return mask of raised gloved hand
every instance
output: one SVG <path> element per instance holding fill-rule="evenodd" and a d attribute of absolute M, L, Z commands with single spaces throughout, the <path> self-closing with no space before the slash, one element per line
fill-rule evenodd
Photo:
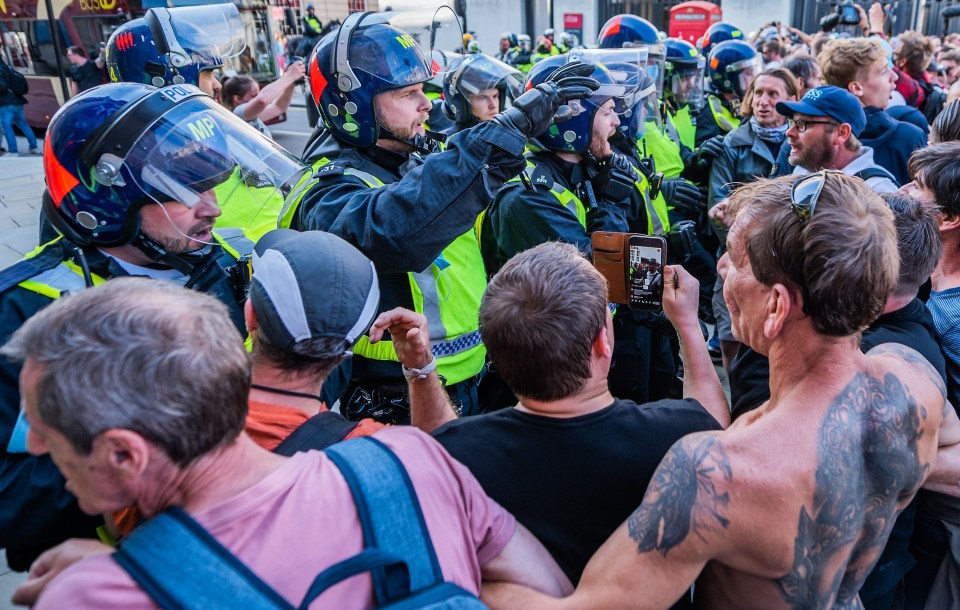
<path fill-rule="evenodd" d="M 719 155 L 723 150 L 723 135 L 716 135 L 704 141 L 698 150 L 697 157 L 698 162 L 708 162 Z"/>
<path fill-rule="evenodd" d="M 597 196 L 605 201 L 613 203 L 620 203 L 627 199 L 635 189 L 635 173 L 632 165 L 625 155 L 619 153 L 615 153 L 610 157 L 598 163 L 598 175 L 592 179 L 594 190 Z"/>
<path fill-rule="evenodd" d="M 515 127 L 528 137 L 534 137 L 542 133 L 552 124 L 558 120 L 568 119 L 572 111 L 564 105 L 569 101 L 588 97 L 600 87 L 598 80 L 588 77 L 594 70 L 593 64 L 573 62 L 565 65 L 555 71 L 547 80 L 521 95 L 513 102 L 513 106 L 491 119 L 503 125 Z"/>
<path fill-rule="evenodd" d="M 694 185 L 681 178 L 672 178 L 663 180 L 660 191 L 663 194 L 665 202 L 670 206 L 677 208 L 692 209 L 702 206 L 702 203 L 699 189 Z"/>

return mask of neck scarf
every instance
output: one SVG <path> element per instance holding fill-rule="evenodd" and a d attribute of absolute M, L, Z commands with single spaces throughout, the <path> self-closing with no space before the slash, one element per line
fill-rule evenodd
<path fill-rule="evenodd" d="M 788 127 L 786 123 L 778 127 L 765 127 L 761 126 L 755 117 L 751 117 L 750 124 L 753 131 L 760 139 L 766 142 L 781 143 L 785 140 Z"/>

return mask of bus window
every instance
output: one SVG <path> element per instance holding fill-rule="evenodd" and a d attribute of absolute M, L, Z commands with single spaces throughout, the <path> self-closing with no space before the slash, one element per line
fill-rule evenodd
<path fill-rule="evenodd" d="M 24 19 L 0 21 L 0 29 L 3 33 L 5 40 L 8 35 L 14 35 L 25 48 L 25 53 L 31 70 L 29 74 L 41 76 L 56 76 L 58 72 L 54 46 L 50 34 L 48 22 L 44 20 Z M 61 48 L 65 49 L 66 45 L 61 23 L 60 40 Z"/>
<path fill-rule="evenodd" d="M 0 24 L 0 36 L 2 36 L 3 47 L 2 48 L 4 61 L 9 65 L 26 74 L 34 74 L 32 63 L 27 45 L 27 38 L 23 32 L 10 31 L 5 28 L 6 24 Z"/>

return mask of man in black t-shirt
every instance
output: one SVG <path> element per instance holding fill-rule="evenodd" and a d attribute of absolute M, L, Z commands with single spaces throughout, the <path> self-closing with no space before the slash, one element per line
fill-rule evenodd
<path fill-rule="evenodd" d="M 102 74 L 96 63 L 88 59 L 86 51 L 82 47 L 74 45 L 68 48 L 66 52 L 66 56 L 72 65 L 70 69 L 70 77 L 72 81 L 72 95 L 76 95 L 81 92 L 103 84 Z"/>
<path fill-rule="evenodd" d="M 680 334 L 685 372 L 684 400 L 663 400 L 642 405 L 612 397 L 606 384 L 613 351 L 612 321 L 607 305 L 607 283 L 573 245 L 549 241 L 513 257 L 490 282 L 480 307 L 480 324 L 490 359 L 520 401 L 514 408 L 452 422 L 434 433 L 436 439 L 474 474 L 488 494 L 504 506 L 541 540 L 575 584 L 590 557 L 639 504 L 653 473 L 673 443 L 688 433 L 718 429 L 729 422 L 729 411 L 697 321 L 698 286 L 695 279 L 679 267 L 664 267 L 664 310 Z"/>

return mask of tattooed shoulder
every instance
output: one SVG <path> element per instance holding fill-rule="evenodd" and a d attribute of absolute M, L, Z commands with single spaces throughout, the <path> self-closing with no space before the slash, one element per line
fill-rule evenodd
<path fill-rule="evenodd" d="M 702 433 L 688 436 L 674 444 L 657 469 L 641 504 L 628 519 L 628 533 L 636 544 L 639 553 L 655 550 L 665 556 L 670 550 L 684 542 L 691 533 L 703 539 L 706 532 L 719 527 L 725 529 L 730 525 L 726 514 L 730 498 L 726 488 L 733 479 L 733 472 L 721 441 L 716 433 Z"/>
<path fill-rule="evenodd" d="M 933 365 L 917 351 L 907 346 L 897 343 L 887 343 L 878 345 L 867 352 L 868 356 L 875 356 L 894 355 L 921 370 L 926 378 L 935 386 L 944 398 L 947 396 L 947 388 L 942 378 Z"/>
<path fill-rule="evenodd" d="M 917 442 L 923 435 L 925 411 L 897 376 L 889 373 L 880 378 L 860 372 L 833 401 L 819 429 L 814 495 L 810 504 L 801 507 L 794 545 L 794 562 L 792 571 L 778 581 L 784 600 L 795 606 L 808 608 L 845 607 L 853 601 L 868 571 L 879 555 L 890 533 L 899 507 L 916 493 L 930 464 L 921 463 Z"/>

